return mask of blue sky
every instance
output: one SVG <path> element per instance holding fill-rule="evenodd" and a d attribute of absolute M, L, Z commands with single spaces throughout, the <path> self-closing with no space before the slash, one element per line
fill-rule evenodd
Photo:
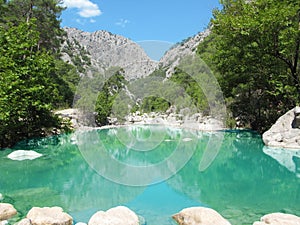
<path fill-rule="evenodd" d="M 92 32 L 98 30 L 106 30 L 112 33 L 124 36 L 134 41 L 156 40 L 174 43 L 179 42 L 188 37 L 192 36 L 206 28 L 212 15 L 212 9 L 220 7 L 219 0 L 140 0 L 64 0 L 64 4 L 68 7 L 62 14 L 62 26 L 74 27 L 86 31 Z"/>

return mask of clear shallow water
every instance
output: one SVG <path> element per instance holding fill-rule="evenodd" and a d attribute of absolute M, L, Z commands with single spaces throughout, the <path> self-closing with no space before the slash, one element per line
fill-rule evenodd
<path fill-rule="evenodd" d="M 14 149 L 28 149 L 43 153 L 42 157 L 34 160 L 12 161 L 6 157 L 13 149 L 0 151 L 0 191 L 5 197 L 3 201 L 13 203 L 19 212 L 19 217 L 24 217 L 29 209 L 34 206 L 60 206 L 72 216 L 76 222 L 87 222 L 93 213 L 99 210 L 105 210 L 118 205 L 124 205 L 135 211 L 139 215 L 144 217 L 148 225 L 160 224 L 165 225 L 176 224 L 171 220 L 171 215 L 186 207 L 197 206 L 206 206 L 215 209 L 233 224 L 251 224 L 265 214 L 278 211 L 300 215 L 300 153 L 287 154 L 283 155 L 276 150 L 264 149 L 260 136 L 252 132 L 186 132 L 182 130 L 170 128 L 166 129 L 159 129 L 147 126 L 142 126 L 105 130 L 89 131 L 37 140 L 19 144 Z M 209 148 L 213 148 L 215 143 L 220 143 L 220 136 L 224 138 L 222 144 L 217 153 L 213 151 L 212 162 L 207 169 L 201 170 L 199 166 Z M 139 182 L 144 183 L 155 183 L 147 186 L 133 186 L 123 185 L 127 182 L 135 185 Z M 159 174 L 157 167 L 152 165 L 161 165 Z M 115 162 L 121 162 L 120 167 Z M 139 169 L 133 171 L 131 167 Z"/>

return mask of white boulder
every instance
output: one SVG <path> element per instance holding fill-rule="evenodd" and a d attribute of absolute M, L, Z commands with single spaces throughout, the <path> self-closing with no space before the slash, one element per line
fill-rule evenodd
<path fill-rule="evenodd" d="M 298 107 L 295 108 L 289 111 L 278 119 L 274 125 L 267 131 L 263 134 L 263 140 L 265 144 L 266 145 L 272 147 L 277 147 L 295 149 L 300 149 L 300 129 L 295 125 L 297 120 L 298 112 Z"/>
<path fill-rule="evenodd" d="M 137 215 L 132 211 L 126 207 L 122 206 L 117 206 L 119 207 L 112 208 L 106 211 L 107 212 L 101 211 L 99 211 L 94 214 L 90 219 L 88 223 L 88 225 L 134 225 L 139 225 L 139 219 Z"/>
<path fill-rule="evenodd" d="M 300 217 L 294 215 L 281 213 L 272 213 L 266 215 L 261 218 L 260 222 L 254 222 L 253 225 L 291 225 L 300 225 Z"/>
<path fill-rule="evenodd" d="M 15 215 L 17 214 L 17 210 L 14 207 L 14 206 L 8 203 L 0 203 L 0 221 L 8 220 L 9 219 Z"/>
<path fill-rule="evenodd" d="M 45 207 L 41 208 L 37 207 L 33 207 L 28 213 L 26 217 L 30 220 L 32 225 L 71 225 L 73 224 L 73 220 L 71 216 L 64 212 L 62 208 L 60 207 Z"/>
<path fill-rule="evenodd" d="M 8 155 L 7 157 L 12 160 L 16 160 L 20 161 L 25 160 L 32 160 L 38 158 L 42 156 L 42 154 L 36 152 L 31 150 L 17 150 L 13 152 Z"/>
<path fill-rule="evenodd" d="M 190 207 L 192 208 L 187 208 L 172 216 L 173 219 L 180 225 L 230 225 L 230 223 L 219 214 L 219 213 L 212 209 L 203 207 Z"/>

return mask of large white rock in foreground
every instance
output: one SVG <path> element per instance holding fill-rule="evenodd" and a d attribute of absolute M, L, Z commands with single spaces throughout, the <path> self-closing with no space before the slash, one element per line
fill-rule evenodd
<path fill-rule="evenodd" d="M 268 214 L 262 217 L 260 222 L 254 222 L 253 225 L 300 225 L 300 217 L 294 215 L 281 213 L 270 213 L 272 214 Z"/>
<path fill-rule="evenodd" d="M 0 203 L 0 221 L 3 221 L 9 219 L 15 215 L 17 214 L 17 210 L 14 207 L 14 206 L 8 203 Z"/>
<path fill-rule="evenodd" d="M 180 225 L 230 225 L 230 223 L 219 214 L 219 213 L 212 209 L 203 207 L 190 207 L 192 208 L 187 208 L 172 216 L 173 219 Z"/>
<path fill-rule="evenodd" d="M 263 140 L 265 144 L 266 145 L 272 147 L 277 147 L 295 149 L 300 149 L 300 117 L 299 119 L 300 111 L 300 107 L 295 107 L 295 108 L 289 111 L 278 119 L 274 125 L 267 131 L 263 134 Z"/>
<path fill-rule="evenodd" d="M 38 158 L 42 156 L 42 154 L 36 152 L 31 150 L 17 150 L 13 152 L 8 155 L 7 157 L 12 160 L 16 160 L 20 161 L 25 160 L 32 160 Z"/>
<path fill-rule="evenodd" d="M 41 208 L 37 207 L 33 207 L 28 213 L 26 217 L 30 220 L 32 225 L 71 225 L 73 224 L 73 220 L 71 216 L 64 212 L 62 208 L 60 207 L 47 207 Z"/>
<path fill-rule="evenodd" d="M 101 211 L 99 211 L 94 214 L 90 219 L 88 223 L 88 225 L 139 225 L 139 220 L 137 215 L 132 211 L 126 207 L 122 206 L 117 206 L 119 207 L 112 208 L 106 211 L 107 212 Z"/>

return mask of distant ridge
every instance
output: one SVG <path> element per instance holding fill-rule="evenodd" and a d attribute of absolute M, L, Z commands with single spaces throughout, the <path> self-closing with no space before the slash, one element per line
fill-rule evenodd
<path fill-rule="evenodd" d="M 197 47 L 210 33 L 209 29 L 185 40 L 175 45 L 163 55 L 159 62 L 153 60 L 149 57 L 141 46 L 127 38 L 102 30 L 90 33 L 91 32 L 86 32 L 73 28 L 66 27 L 64 29 L 67 35 L 67 39 L 62 48 L 62 56 L 63 60 L 68 61 L 72 63 L 71 54 L 76 55 L 80 58 L 81 67 L 87 64 L 87 58 L 90 62 L 90 65 L 99 71 L 102 72 L 110 67 L 120 67 L 124 69 L 125 73 L 125 80 L 133 80 L 147 76 L 157 69 L 162 68 L 167 71 L 166 76 L 170 77 L 181 59 L 185 56 L 195 54 Z M 79 53 L 83 51 L 85 52 L 85 58 Z M 70 48 L 72 52 L 66 50 Z"/>

